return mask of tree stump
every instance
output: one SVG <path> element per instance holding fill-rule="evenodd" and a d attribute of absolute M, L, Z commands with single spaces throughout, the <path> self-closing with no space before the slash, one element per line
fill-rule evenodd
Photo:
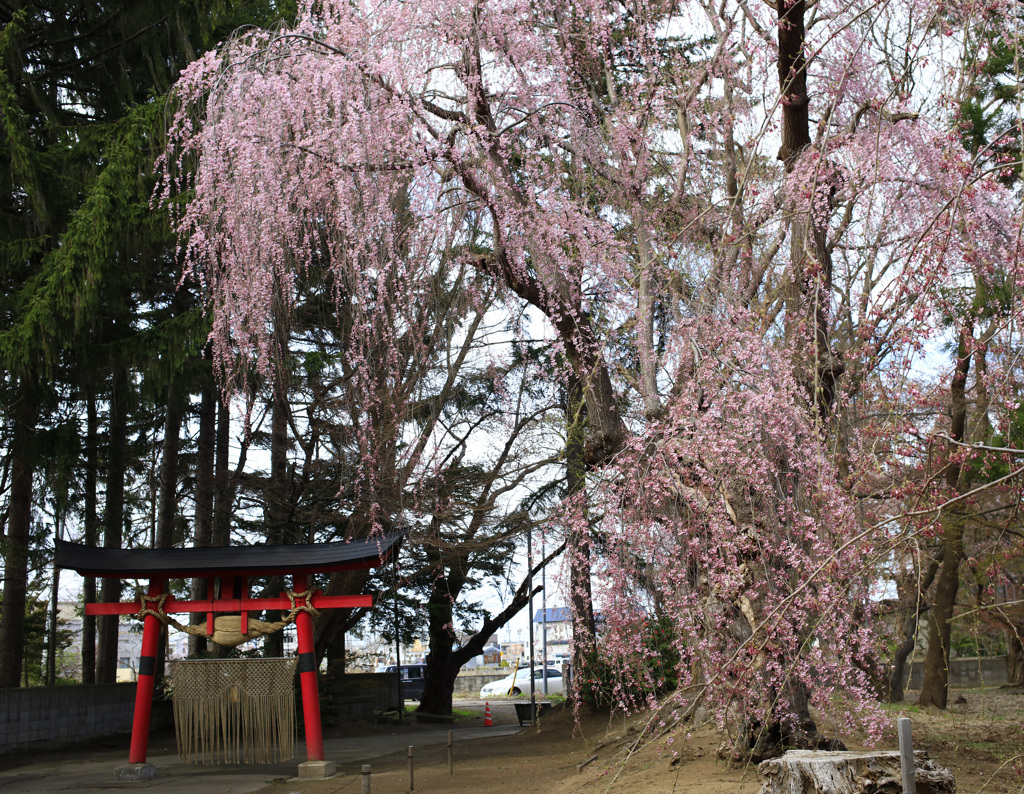
<path fill-rule="evenodd" d="M 900 756 L 899 751 L 865 752 L 828 752 L 804 750 L 792 750 L 778 758 L 766 760 L 757 766 L 763 781 L 760 794 L 901 794 L 902 790 Z M 939 766 L 929 759 L 924 751 L 915 751 L 915 777 L 918 794 L 953 794 L 957 788 L 951 771 Z"/>

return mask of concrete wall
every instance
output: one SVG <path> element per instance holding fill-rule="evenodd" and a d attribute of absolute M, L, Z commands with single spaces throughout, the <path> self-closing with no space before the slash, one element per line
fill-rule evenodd
<path fill-rule="evenodd" d="M 399 700 L 399 673 L 348 673 L 341 677 L 330 679 L 324 682 L 324 690 L 332 695 L 335 701 L 336 715 L 339 720 L 360 719 L 373 719 L 374 710 L 381 711 L 397 708 Z"/>
<path fill-rule="evenodd" d="M 487 683 L 507 677 L 513 672 L 511 668 L 503 668 L 498 670 L 474 670 L 470 672 L 460 672 L 456 678 L 453 695 L 457 697 L 478 697 L 481 688 Z"/>
<path fill-rule="evenodd" d="M 325 688 L 334 695 L 339 706 L 338 716 L 342 719 L 348 719 L 352 712 L 344 707 L 343 701 L 351 701 L 361 696 L 374 695 L 373 708 L 380 710 L 396 707 L 398 695 L 398 673 L 353 674 L 349 673 L 342 678 L 336 679 L 325 684 Z M 491 669 L 485 670 L 461 671 L 456 678 L 453 693 L 455 697 L 477 697 L 481 688 L 487 683 L 504 678 L 511 674 L 511 668 Z"/>
<path fill-rule="evenodd" d="M 951 659 L 949 666 L 949 683 L 951 688 L 973 688 L 1001 686 L 1009 682 L 1007 656 L 997 657 L 966 657 Z M 915 661 L 911 668 L 908 688 L 913 689 L 920 689 L 923 681 L 923 661 Z"/>
<path fill-rule="evenodd" d="M 107 684 L 0 689 L 0 753 L 39 743 L 55 743 L 79 741 L 110 734 L 131 732 L 136 688 L 134 683 Z M 170 703 L 155 703 L 151 727 L 155 729 L 171 723 Z"/>
<path fill-rule="evenodd" d="M 325 689 L 334 696 L 338 709 L 337 714 L 339 719 L 359 718 L 361 712 L 369 712 L 373 709 L 384 710 L 397 707 L 398 695 L 398 673 L 376 673 L 358 674 L 348 673 L 340 678 L 336 678 L 325 683 Z M 498 669 L 464 671 L 459 673 L 456 679 L 453 693 L 455 697 L 477 697 L 481 688 L 487 683 L 504 678 L 511 674 L 511 669 L 502 668 Z M 364 705 L 367 696 L 373 696 L 372 704 Z"/>

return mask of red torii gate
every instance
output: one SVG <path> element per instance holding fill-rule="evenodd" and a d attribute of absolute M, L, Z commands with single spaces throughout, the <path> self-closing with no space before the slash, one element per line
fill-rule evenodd
<path fill-rule="evenodd" d="M 315 609 L 371 607 L 373 598 L 368 595 L 327 596 L 309 591 L 309 574 L 381 567 L 396 555 L 405 533 L 400 531 L 379 537 L 320 544 L 159 549 L 108 549 L 57 541 L 54 566 L 74 570 L 84 576 L 124 579 L 149 579 L 147 595 L 130 602 L 85 604 L 86 615 L 145 614 L 129 760 L 129 764 L 146 764 L 157 652 L 162 622 L 150 605 L 160 602 L 164 613 L 207 613 L 207 634 L 213 634 L 215 612 L 240 613 L 240 630 L 246 634 L 249 612 L 292 609 L 299 597 L 304 605 Z M 296 614 L 298 658 L 308 761 L 324 762 L 324 752 L 311 616 L 307 610 Z M 293 590 L 278 597 L 252 598 L 249 594 L 248 578 L 290 574 Z M 207 578 L 207 598 L 203 600 L 178 599 L 165 593 L 169 578 Z"/>

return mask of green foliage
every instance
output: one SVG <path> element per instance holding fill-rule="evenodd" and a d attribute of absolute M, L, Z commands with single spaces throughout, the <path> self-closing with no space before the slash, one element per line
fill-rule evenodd
<path fill-rule="evenodd" d="M 41 686 L 45 681 L 44 654 L 46 650 L 47 603 L 42 601 L 29 600 L 26 605 L 23 674 L 25 682 L 28 686 Z"/>
<path fill-rule="evenodd" d="M 339 724 L 337 700 L 331 689 L 331 684 L 334 679 L 331 675 L 318 671 L 317 678 L 318 694 L 321 722 L 321 727 L 332 727 Z M 299 735 L 305 736 L 305 724 L 300 677 L 295 675 L 294 682 L 295 705 L 296 711 L 296 723 Z"/>
<path fill-rule="evenodd" d="M 26 603 L 25 618 L 24 653 L 21 677 L 24 685 L 31 686 L 41 686 L 45 684 L 45 659 L 49 650 L 48 623 L 48 601 L 31 599 Z M 59 661 L 71 644 L 72 632 L 59 626 L 56 635 L 57 655 Z M 68 679 L 58 678 L 57 684 L 67 683 Z M 3 609 L 2 596 L 0 596 L 0 614 Z M 58 664 L 58 675 L 62 665 Z"/>
<path fill-rule="evenodd" d="M 384 643 L 393 649 L 397 636 L 402 645 L 410 645 L 417 639 L 422 639 L 424 635 L 424 606 L 415 593 L 408 592 L 403 589 L 396 592 L 388 592 L 377 599 L 374 608 L 356 631 L 352 632 L 357 636 L 379 636 Z"/>
<path fill-rule="evenodd" d="M 131 109 L 126 116 L 105 128 L 108 136 L 95 177 L 82 186 L 82 201 L 70 211 L 58 245 L 47 246 L 12 299 L 12 323 L 0 333 L 0 360 L 7 368 L 20 371 L 50 367 L 64 347 L 73 344 L 77 334 L 96 323 L 109 306 L 110 298 L 131 293 L 147 270 L 130 265 L 151 248 L 154 241 L 170 248 L 170 230 L 158 216 L 147 214 L 151 182 L 144 175 L 155 156 L 155 144 L 163 129 L 163 102 L 154 102 Z M 21 242 L 23 250 L 31 250 L 31 240 Z"/>
<path fill-rule="evenodd" d="M 131 523 L 132 512 L 148 512 L 154 493 L 150 472 L 168 384 L 183 381 L 181 393 L 197 393 L 211 366 L 200 355 L 210 328 L 200 296 L 191 283 L 178 290 L 181 272 L 166 210 L 152 207 L 153 163 L 163 149 L 167 118 L 166 95 L 183 66 L 243 24 L 269 25 L 295 15 L 296 3 L 261 0 L 245 4 L 218 0 L 140 0 L 91 3 L 28 0 L 11 5 L 0 25 L 0 372 L 0 419 L 9 430 L 10 406 L 30 392 L 37 440 L 26 463 L 34 467 L 33 503 L 75 526 L 84 511 L 83 399 L 99 406 L 99 435 L 91 452 L 99 455 L 101 494 L 103 469 L 121 457 L 110 450 L 106 406 L 113 371 L 127 371 L 129 441 L 124 453 L 127 471 L 125 545 L 148 540 L 143 522 Z M 48 531 L 33 534 L 29 547 L 32 570 L 48 547 Z M 40 656 L 28 646 L 26 659 Z"/>
<path fill-rule="evenodd" d="M 994 453 L 971 458 L 965 465 L 969 468 L 973 480 L 979 482 L 990 482 L 1004 477 L 1017 468 L 1017 459 L 1011 456 Z M 1010 412 L 1008 425 L 1002 433 L 996 433 L 984 442 L 993 447 L 1021 449 L 1024 445 L 1024 406 L 1020 406 Z"/>
<path fill-rule="evenodd" d="M 957 621 L 951 628 L 950 648 L 952 657 L 977 657 L 1004 656 L 1007 652 L 1005 632 L 1001 631 L 981 631 L 979 627 L 972 630 L 962 626 Z"/>
<path fill-rule="evenodd" d="M 1012 41 L 1012 33 L 1001 25 L 995 29 L 981 18 L 975 30 L 974 48 L 980 60 L 975 66 L 974 77 L 959 108 L 959 124 L 964 147 L 974 155 L 985 159 L 1004 163 L 1002 181 L 1008 185 L 1017 181 L 1021 174 L 1021 142 L 1015 137 L 1014 126 L 1020 121 L 1017 117 L 1017 104 L 1020 88 L 1016 75 L 1016 53 L 1020 43 Z"/>
<path fill-rule="evenodd" d="M 647 622 L 643 630 L 641 650 L 625 664 L 609 662 L 607 654 L 592 656 L 578 680 L 578 691 L 585 704 L 593 707 L 640 708 L 647 704 L 652 697 L 658 697 L 674 690 L 678 685 L 679 652 L 672 622 L 666 618 L 656 618 Z"/>
<path fill-rule="evenodd" d="M 10 371 L 50 372 L 65 350 L 98 333 L 101 325 L 119 321 L 121 328 L 110 341 L 132 339 L 129 330 L 152 330 L 164 320 L 180 320 L 131 344 L 119 353 L 147 363 L 157 359 L 175 372 L 195 354 L 207 332 L 201 312 L 170 306 L 178 281 L 175 243 L 164 211 L 151 207 L 153 162 L 163 150 L 167 113 L 165 95 L 186 63 L 243 24 L 269 25 L 295 15 L 295 2 L 226 3 L 221 0 L 142 0 L 126 4 L 25 3 L 0 33 L 0 176 L 7 187 L 0 197 L 0 364 Z M 144 305 L 150 317 L 138 317 Z"/>
<path fill-rule="evenodd" d="M 13 177 L 16 184 L 21 186 L 25 197 L 39 217 L 45 222 L 47 214 L 42 195 L 34 150 L 30 140 L 28 119 L 19 104 L 15 89 L 4 68 L 0 68 L 0 117 L 6 137 Z M 0 65 L 13 57 L 13 42 L 16 36 L 24 35 L 29 11 L 23 7 L 14 14 L 11 20 L 0 32 Z"/>

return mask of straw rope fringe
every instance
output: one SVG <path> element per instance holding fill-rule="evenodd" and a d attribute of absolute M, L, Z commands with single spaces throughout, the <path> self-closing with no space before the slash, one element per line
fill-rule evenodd
<path fill-rule="evenodd" d="M 295 730 L 295 710 L 293 680 L 297 659 L 228 659 L 171 661 L 172 692 L 175 726 L 179 758 L 186 763 L 269 763 L 288 760 L 294 756 Z"/>

